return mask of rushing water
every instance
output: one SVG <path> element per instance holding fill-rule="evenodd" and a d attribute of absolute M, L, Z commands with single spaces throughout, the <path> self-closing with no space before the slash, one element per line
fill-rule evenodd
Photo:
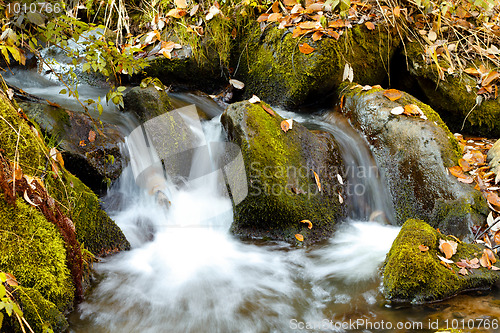
<path fill-rule="evenodd" d="M 280 114 L 312 128 L 330 131 L 337 139 L 348 170 L 344 176 L 351 186 L 357 185 L 365 190 L 348 198 L 353 208 L 349 218 L 338 226 L 335 235 L 328 241 L 305 248 L 297 248 L 281 242 L 259 241 L 242 241 L 231 236 L 228 231 L 232 220 L 232 207 L 230 199 L 220 191 L 219 178 L 214 174 L 209 174 L 194 182 L 169 187 L 172 206 L 167 210 L 156 202 L 155 197 L 136 184 L 134 174 L 129 165 L 104 199 L 108 213 L 122 229 L 132 245 L 132 250 L 105 259 L 95 265 L 96 281 L 86 298 L 70 316 L 71 332 L 346 332 L 430 332 L 437 320 L 441 329 L 479 318 L 498 318 L 500 313 L 498 292 L 479 297 L 461 296 L 438 304 L 397 309 L 388 307 L 380 293 L 380 266 L 400 228 L 390 225 L 393 221 L 392 209 L 366 141 L 340 116 L 302 115 L 279 110 Z M 194 102 L 211 120 L 203 121 L 201 130 L 196 136 L 199 144 L 224 141 L 224 135 L 218 117 L 223 110 L 209 99 L 191 94 L 181 94 L 174 97 L 176 108 Z M 60 88 L 39 78 L 22 88 L 32 93 L 52 97 L 58 103 L 65 106 L 65 97 L 53 93 Z M 126 132 L 131 130 L 129 122 L 125 126 L 117 120 L 121 116 L 110 108 L 108 120 L 120 123 Z M 206 156 L 195 159 L 193 169 L 211 161 Z M 371 170 L 360 175 L 359 170 Z M 102 90 L 88 93 L 102 94 Z M 477 332 L 495 332 L 490 329 Z"/>

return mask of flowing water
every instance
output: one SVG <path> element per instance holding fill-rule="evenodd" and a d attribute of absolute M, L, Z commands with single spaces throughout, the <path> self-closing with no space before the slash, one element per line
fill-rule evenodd
<path fill-rule="evenodd" d="M 443 329 L 470 319 L 499 317 L 498 291 L 479 297 L 466 295 L 432 305 L 391 309 L 380 294 L 380 267 L 400 227 L 393 226 L 392 204 L 387 201 L 386 191 L 366 142 L 340 116 L 304 115 L 278 110 L 281 115 L 298 121 L 312 129 L 331 131 L 339 143 L 347 168 L 345 179 L 351 187 L 361 189 L 348 197 L 352 210 L 347 220 L 338 224 L 335 235 L 328 241 L 305 248 L 298 248 L 282 242 L 262 241 L 242 241 L 231 236 L 228 231 L 232 221 L 232 204 L 230 198 L 222 191 L 217 173 L 205 173 L 195 181 L 168 186 L 172 206 L 167 210 L 135 182 L 134 172 L 129 165 L 104 199 L 108 213 L 122 229 L 132 245 L 131 250 L 104 259 L 95 266 L 96 281 L 86 298 L 70 316 L 70 332 L 306 332 L 432 332 L 436 323 Z M 202 121 L 200 129 L 195 135 L 198 146 L 226 140 L 218 117 L 223 110 L 207 98 L 189 94 L 173 96 L 176 107 L 194 103 L 212 120 Z M 193 158 L 192 172 L 198 174 L 196 170 L 201 165 L 210 164 L 217 152 Z M 111 109 L 109 119 L 119 119 L 119 115 Z M 132 130 L 129 124 L 120 123 L 126 133 Z M 57 94 L 51 98 L 65 99 Z M 148 158 L 135 154 L 133 158 Z M 491 329 L 478 332 L 495 332 Z"/>

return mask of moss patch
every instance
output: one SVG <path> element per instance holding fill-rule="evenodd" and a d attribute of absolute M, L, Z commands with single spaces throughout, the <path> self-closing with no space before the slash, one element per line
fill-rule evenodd
<path fill-rule="evenodd" d="M 422 220 L 409 219 L 404 224 L 398 236 L 394 242 L 387 256 L 384 268 L 383 288 L 385 297 L 392 302 L 403 302 L 420 303 L 441 300 L 467 290 L 476 289 L 488 289 L 498 278 L 498 273 L 484 268 L 474 269 L 467 276 L 458 275 L 458 268 L 453 263 L 451 270 L 442 265 L 436 254 L 440 254 L 439 247 L 439 239 L 452 240 L 452 238 L 442 235 Z M 459 242 L 457 252 L 451 259 L 455 261 L 466 259 L 480 258 L 483 249 L 478 246 Z M 425 252 L 419 251 L 419 245 L 429 246 L 429 250 Z"/>
<path fill-rule="evenodd" d="M 262 99 L 273 104 L 280 104 L 288 106 L 296 106 L 326 95 L 342 83 L 342 74 L 346 63 L 350 63 L 354 71 L 354 78 L 363 84 L 376 84 L 382 82 L 387 75 L 388 62 L 400 41 L 393 30 L 378 25 L 376 30 L 370 31 L 363 26 L 357 26 L 347 30 L 338 40 L 327 38 L 314 42 L 308 38 L 292 38 L 292 34 L 287 30 L 280 30 L 275 26 L 271 26 L 261 31 L 258 23 L 250 26 L 247 39 L 242 42 L 240 51 L 242 55 L 238 74 L 246 85 L 245 93 L 246 97 L 256 94 Z M 307 56 L 299 51 L 299 45 L 306 42 L 317 50 Z"/>

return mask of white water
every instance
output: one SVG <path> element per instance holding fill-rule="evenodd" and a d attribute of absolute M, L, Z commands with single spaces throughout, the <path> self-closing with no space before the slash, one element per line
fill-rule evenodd
<path fill-rule="evenodd" d="M 80 319 L 75 322 L 72 329 L 76 332 L 232 332 L 284 332 L 290 330 L 291 320 L 306 321 L 317 321 L 341 314 L 343 307 L 359 296 L 366 307 L 376 302 L 379 274 L 378 270 L 400 228 L 369 222 L 349 222 L 344 224 L 328 244 L 308 249 L 298 249 L 283 243 L 243 243 L 227 233 L 232 220 L 231 201 L 218 192 L 217 178 L 209 175 L 197 186 L 172 190 L 172 207 L 168 212 L 157 205 L 153 198 L 134 184 L 132 173 L 128 168 L 123 175 L 118 189 L 125 204 L 111 215 L 131 242 L 133 249 L 108 259 L 96 267 L 102 279 L 87 300 L 79 306 Z M 220 123 L 215 118 L 203 126 L 207 141 L 222 141 Z"/>

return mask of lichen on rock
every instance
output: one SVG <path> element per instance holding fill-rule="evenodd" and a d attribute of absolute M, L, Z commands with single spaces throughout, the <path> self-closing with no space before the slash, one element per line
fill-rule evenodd
<path fill-rule="evenodd" d="M 410 219 L 403 224 L 400 232 L 387 255 L 383 270 L 383 293 L 386 299 L 394 303 L 413 303 L 417 304 L 441 300 L 469 290 L 490 288 L 499 278 L 498 272 L 483 268 L 471 269 L 467 275 L 458 275 L 458 268 L 454 264 L 450 265 L 451 269 L 446 267 L 436 255 L 443 255 L 439 250 L 439 240 L 456 240 L 451 237 L 443 235 L 422 220 Z M 456 262 L 465 259 L 471 260 L 475 258 L 480 258 L 483 250 L 477 245 L 460 242 L 456 253 L 450 259 Z M 428 246 L 428 251 L 421 251 L 419 245 Z"/>

